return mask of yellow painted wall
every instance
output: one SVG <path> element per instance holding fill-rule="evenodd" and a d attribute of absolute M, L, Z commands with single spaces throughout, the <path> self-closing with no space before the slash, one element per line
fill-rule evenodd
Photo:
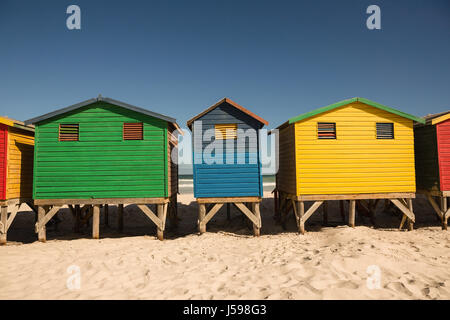
<path fill-rule="evenodd" d="M 6 199 L 25 198 L 32 198 L 33 165 L 34 149 L 34 133 L 24 130 L 18 129 L 13 127 L 9 127 L 8 138 L 8 162 L 6 192 Z"/>
<path fill-rule="evenodd" d="M 370 193 L 415 192 L 414 144 L 413 127 L 413 121 L 362 103 L 356 102 L 295 123 L 296 139 L 296 157 L 297 195 L 320 194 L 349 194 Z M 317 122 L 336 122 L 337 140 L 317 139 Z M 376 139 L 376 122 L 394 122 L 394 140 Z"/>

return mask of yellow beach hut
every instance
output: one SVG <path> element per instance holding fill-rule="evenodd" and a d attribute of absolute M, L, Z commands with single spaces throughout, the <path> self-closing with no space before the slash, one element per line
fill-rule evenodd
<path fill-rule="evenodd" d="M 423 119 L 414 116 L 363 98 L 353 98 L 317 109 L 292 118 L 278 127 L 279 141 L 279 168 L 276 179 L 275 199 L 277 208 L 283 223 L 291 209 L 296 216 L 299 232 L 305 233 L 305 221 L 324 203 L 324 220 L 327 220 L 327 200 L 341 200 L 341 212 L 344 216 L 344 200 L 349 202 L 349 225 L 354 226 L 356 208 L 373 216 L 380 199 L 388 199 L 403 212 L 403 217 L 400 229 L 407 219 L 411 230 L 415 221 L 412 204 L 416 189 L 415 182 L 414 146 L 413 122 L 423 123 Z M 305 201 L 314 202 L 305 213 Z"/>
<path fill-rule="evenodd" d="M 33 160 L 34 144 L 34 126 L 27 126 L 22 122 L 4 117 L 0 117 L 0 244 L 5 244 L 7 240 L 7 232 L 13 221 L 17 213 L 21 203 L 28 203 L 33 210 L 35 209 L 32 203 Z"/>

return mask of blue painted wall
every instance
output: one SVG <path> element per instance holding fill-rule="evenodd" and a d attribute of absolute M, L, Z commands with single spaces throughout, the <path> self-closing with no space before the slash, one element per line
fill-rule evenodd
<path fill-rule="evenodd" d="M 263 124 L 239 110 L 225 102 L 220 105 L 195 121 L 192 126 L 193 134 L 193 155 L 194 163 L 193 167 L 194 189 L 194 195 L 196 198 L 203 197 L 229 197 L 252 196 L 262 196 L 262 180 L 259 147 L 258 129 L 262 128 Z M 211 140 L 207 141 L 202 141 L 202 137 L 198 134 L 194 128 L 198 125 L 201 120 L 201 131 L 203 136 L 209 132 L 214 133 L 214 124 L 229 124 L 233 123 L 237 124 L 238 132 L 238 139 L 234 140 L 217 140 L 216 143 L 222 143 L 222 152 L 215 147 L 215 151 L 204 156 L 204 150 L 216 139 L 210 134 Z M 244 130 L 251 129 L 256 130 L 256 134 L 249 134 L 245 135 L 245 141 L 239 139 L 239 128 Z M 234 156 L 225 153 L 230 149 L 226 149 L 225 144 L 231 141 L 234 143 Z M 251 142 L 251 141 L 256 148 L 250 149 Z"/>

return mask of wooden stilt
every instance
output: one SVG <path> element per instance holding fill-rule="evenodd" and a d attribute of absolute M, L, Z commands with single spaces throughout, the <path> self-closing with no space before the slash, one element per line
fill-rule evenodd
<path fill-rule="evenodd" d="M 354 228 L 355 226 L 355 204 L 356 206 L 355 200 L 350 200 L 349 207 L 349 226 Z"/>
<path fill-rule="evenodd" d="M 407 199 L 407 201 L 408 209 L 411 211 L 409 212 L 413 212 L 413 208 L 412 199 Z M 411 231 L 413 230 L 413 227 L 414 223 L 409 217 L 408 220 L 408 230 Z"/>
<path fill-rule="evenodd" d="M 5 245 L 7 242 L 7 233 L 8 213 L 8 206 L 2 206 L 0 210 L 1 210 L 0 215 L 1 215 L 0 220 L 0 245 Z"/>
<path fill-rule="evenodd" d="M 118 229 L 121 233 L 123 230 L 124 224 L 123 222 L 124 206 L 123 204 L 119 204 L 118 207 Z"/>
<path fill-rule="evenodd" d="M 447 213 L 448 209 L 447 197 L 443 196 L 441 198 L 441 208 L 443 213 L 442 224 L 442 228 L 443 230 L 447 230 L 447 225 L 448 217 L 449 213 L 448 212 Z"/>
<path fill-rule="evenodd" d="M 94 205 L 92 209 L 93 211 L 92 231 L 92 238 L 95 239 L 99 239 L 100 225 L 100 209 L 99 205 Z"/>
<path fill-rule="evenodd" d="M 323 225 L 326 226 L 328 225 L 328 201 L 325 201 L 323 204 L 323 209 L 322 207 L 323 213 Z"/>
<path fill-rule="evenodd" d="M 104 222 L 106 226 L 109 226 L 109 206 L 110 205 L 106 204 L 104 206 Z"/>
<path fill-rule="evenodd" d="M 39 228 L 38 229 L 38 240 L 41 242 L 46 242 L 46 229 L 45 224 L 43 224 L 46 212 L 45 213 L 45 208 L 42 206 L 38 206 L 38 225 L 43 225 Z"/>
<path fill-rule="evenodd" d="M 231 204 L 229 203 L 227 203 L 227 208 L 226 206 L 227 214 L 227 220 L 230 221 L 231 219 L 230 211 L 231 207 Z"/>
<path fill-rule="evenodd" d="M 203 223 L 204 218 L 205 220 L 206 210 L 206 205 L 204 204 L 198 204 L 199 208 L 199 218 L 198 222 L 199 232 L 201 233 L 205 233 L 206 231 L 206 223 Z"/>
<path fill-rule="evenodd" d="M 400 225 L 399 229 L 401 229 L 405 221 L 408 221 L 408 228 L 411 229 L 415 221 L 415 217 L 412 208 L 412 199 L 408 199 L 408 201 L 396 199 L 390 199 L 391 202 L 402 212 L 404 216 Z M 406 207 L 404 203 L 404 201 L 407 205 Z"/>
<path fill-rule="evenodd" d="M 447 210 L 445 214 L 444 225 L 444 229 L 447 230 L 448 220 L 448 219 L 450 215 L 450 211 L 448 207 L 446 208 Z M 446 198 L 446 202 L 448 200 L 447 196 Z"/>
<path fill-rule="evenodd" d="M 298 201 L 297 204 L 297 211 L 299 215 L 299 219 L 298 230 L 302 235 L 305 234 L 305 226 L 304 215 L 305 211 L 304 202 L 302 201 Z"/>
<path fill-rule="evenodd" d="M 164 238 L 164 234 L 163 236 L 164 230 L 164 225 L 166 218 L 165 216 L 167 211 L 167 204 L 158 204 L 157 207 L 157 214 L 158 218 L 161 222 L 161 225 L 157 227 L 157 238 L 162 241 Z"/>
<path fill-rule="evenodd" d="M 253 232 L 255 236 L 260 236 L 261 220 L 260 211 L 260 207 L 259 209 L 260 204 L 258 203 L 252 203 L 252 210 L 256 218 L 259 222 L 259 225 L 254 223 L 253 224 Z"/>

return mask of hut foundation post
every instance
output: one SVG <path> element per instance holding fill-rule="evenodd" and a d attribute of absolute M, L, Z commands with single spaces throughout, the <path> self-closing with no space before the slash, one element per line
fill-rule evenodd
<path fill-rule="evenodd" d="M 37 221 L 38 229 L 38 240 L 41 242 L 46 242 L 46 229 L 45 225 L 42 225 L 43 221 L 45 217 L 45 208 L 42 206 L 38 206 L 38 223 Z"/>
<path fill-rule="evenodd" d="M 92 232 L 92 238 L 95 239 L 99 239 L 100 221 L 100 209 L 99 205 L 94 205 L 92 210 L 93 210 Z"/>
<path fill-rule="evenodd" d="M 204 221 L 206 214 L 206 205 L 204 204 L 198 204 L 199 208 L 199 214 L 198 225 L 199 231 L 201 234 L 206 232 L 206 224 Z"/>
<path fill-rule="evenodd" d="M 160 225 L 158 226 L 157 227 L 157 238 L 162 241 L 164 239 L 163 232 L 164 234 L 164 229 L 166 218 L 166 216 L 168 204 L 158 204 L 157 207 L 157 216 L 160 221 Z"/>
<path fill-rule="evenodd" d="M 442 198 L 441 196 L 441 207 L 443 215 L 442 218 L 442 229 L 447 231 L 448 217 L 450 213 L 448 211 L 448 206 L 447 197 L 443 196 Z"/>
<path fill-rule="evenodd" d="M 349 226 L 353 228 L 355 227 L 355 211 L 356 201 L 354 200 L 350 200 L 349 205 Z"/>
<path fill-rule="evenodd" d="M 227 212 L 227 220 L 229 221 L 231 220 L 230 209 L 231 204 L 229 203 L 227 203 L 227 208 L 226 206 Z"/>
<path fill-rule="evenodd" d="M 1 206 L 1 210 L 0 215 L 1 215 L 0 220 L 0 245 L 2 245 L 6 244 L 7 240 L 7 231 L 8 211 L 8 207 L 6 206 Z"/>
<path fill-rule="evenodd" d="M 123 204 L 119 204 L 118 207 L 118 229 L 121 233 L 123 230 L 123 225 L 124 227 L 123 220 L 124 206 Z"/>
<path fill-rule="evenodd" d="M 408 208 L 412 214 L 413 211 L 413 208 L 412 199 L 407 199 Z M 408 218 L 408 230 L 410 231 L 414 230 L 413 229 L 414 221 L 413 223 L 412 219 Z"/>
<path fill-rule="evenodd" d="M 252 205 L 252 209 L 254 216 L 255 214 L 256 220 L 260 223 L 258 224 L 253 223 L 253 231 L 254 235 L 259 237 L 260 235 L 261 223 L 260 208 L 260 204 L 258 203 L 253 202 Z"/>
<path fill-rule="evenodd" d="M 304 202 L 302 201 L 298 201 L 297 204 L 297 211 L 299 216 L 298 229 L 299 233 L 303 235 L 304 233 L 305 235 L 305 224 L 304 217 L 305 209 Z"/>

